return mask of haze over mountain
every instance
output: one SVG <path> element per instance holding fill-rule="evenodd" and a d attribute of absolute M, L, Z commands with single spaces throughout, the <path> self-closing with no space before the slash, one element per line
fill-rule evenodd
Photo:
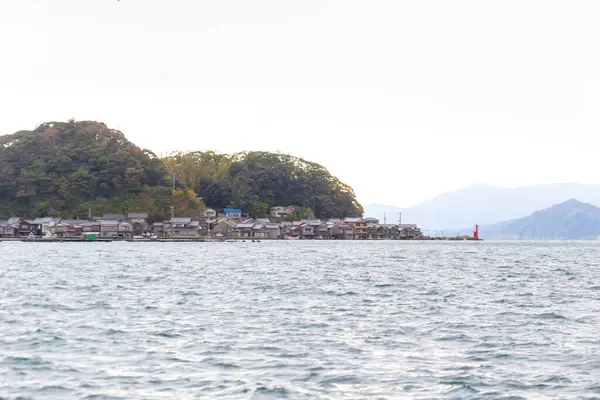
<path fill-rule="evenodd" d="M 600 236 L 600 208 L 590 204 L 581 202 L 575 199 L 570 200 L 536 212 L 528 216 L 518 219 L 481 227 L 481 237 L 485 239 L 558 239 L 571 240 L 594 239 Z"/>
<path fill-rule="evenodd" d="M 408 208 L 401 208 L 387 205 L 371 204 L 365 206 L 365 215 L 378 218 L 382 221 L 386 212 L 388 222 L 396 222 L 398 218 L 398 213 L 402 211 L 402 222 L 419 224 L 423 229 L 436 230 L 462 230 L 475 224 L 486 225 L 521 218 L 537 211 L 574 198 L 580 201 L 600 206 L 600 185 L 591 185 L 572 183 L 565 183 L 516 188 L 502 188 L 484 184 L 478 184 L 459 190 L 442 194 L 424 202 Z"/>

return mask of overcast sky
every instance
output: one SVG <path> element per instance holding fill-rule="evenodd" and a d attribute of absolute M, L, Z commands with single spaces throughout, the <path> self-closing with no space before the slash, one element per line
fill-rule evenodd
<path fill-rule="evenodd" d="M 422 201 L 436 194 L 482 182 L 508 187 L 559 182 L 599 183 L 600 119 L 600 53 L 598 49 L 600 1 L 506 0 L 502 1 L 352 0 L 0 0 L 0 134 L 7 134 L 51 120 L 98 120 L 123 131 L 129 139 L 158 153 L 174 150 L 263 150 L 289 152 L 323 164 L 356 190 L 359 200 L 406 206 Z"/>

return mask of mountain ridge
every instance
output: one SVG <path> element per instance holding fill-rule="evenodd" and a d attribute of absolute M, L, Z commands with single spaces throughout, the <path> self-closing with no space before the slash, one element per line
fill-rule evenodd
<path fill-rule="evenodd" d="M 404 208 L 373 203 L 365 205 L 365 215 L 383 220 L 384 212 L 394 220 L 401 211 L 403 222 L 418 224 L 422 229 L 433 230 L 463 230 L 467 227 L 477 224 L 483 226 L 520 218 L 534 212 L 574 198 L 595 205 L 600 205 L 600 185 L 572 183 L 564 183 L 529 186 L 517 188 L 503 188 L 487 184 L 478 183 L 465 188 L 443 193 L 416 205 Z"/>
<path fill-rule="evenodd" d="M 600 237 L 600 207 L 574 199 L 569 200 L 535 212 L 530 215 L 514 220 L 481 227 L 481 237 L 487 239 L 545 239 L 576 240 L 595 239 Z"/>

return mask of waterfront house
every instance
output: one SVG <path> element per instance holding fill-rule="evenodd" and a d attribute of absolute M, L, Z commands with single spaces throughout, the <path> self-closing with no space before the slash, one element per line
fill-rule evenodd
<path fill-rule="evenodd" d="M 83 234 L 83 225 L 90 221 L 84 220 L 62 220 L 54 227 L 54 234 L 59 237 L 81 237 Z"/>
<path fill-rule="evenodd" d="M 263 239 L 268 237 L 268 231 L 264 223 L 257 223 L 253 226 L 252 231 L 252 237 L 255 238 Z"/>
<path fill-rule="evenodd" d="M 335 239 L 350 240 L 355 238 L 354 229 L 351 225 L 342 223 L 337 223 L 332 227 L 331 232 L 331 237 Z"/>
<path fill-rule="evenodd" d="M 379 225 L 379 220 L 376 218 L 370 217 L 366 217 L 368 218 L 364 218 L 365 224 L 366 222 L 367 227 L 371 227 L 374 226 Z"/>
<path fill-rule="evenodd" d="M 223 211 L 224 214 L 226 218 L 231 219 L 241 219 L 242 217 L 242 213 L 241 209 L 227 208 L 226 207 Z"/>
<path fill-rule="evenodd" d="M 106 220 L 102 219 L 104 220 L 99 221 L 100 231 L 100 236 L 103 238 L 117 238 L 119 231 L 119 220 Z"/>
<path fill-rule="evenodd" d="M 364 219 L 348 217 L 343 220 L 344 224 L 349 225 L 353 228 L 354 239 L 367 239 L 367 225 Z"/>
<path fill-rule="evenodd" d="M 154 222 L 152 226 L 152 233 L 158 237 L 163 237 L 164 235 L 164 223 L 162 222 Z"/>
<path fill-rule="evenodd" d="M 105 214 L 103 215 L 102 220 L 108 220 L 112 221 L 115 220 L 118 222 L 124 221 L 126 219 L 124 215 L 120 214 L 116 214 L 108 213 L 110 214 Z"/>
<path fill-rule="evenodd" d="M 129 239 L 133 237 L 133 226 L 130 222 L 126 221 L 123 221 L 118 224 L 118 237 L 121 238 Z"/>
<path fill-rule="evenodd" d="M 127 219 L 132 226 L 132 231 L 134 236 L 140 236 L 148 231 L 148 225 L 147 221 L 148 217 L 148 213 L 128 213 Z"/>
<path fill-rule="evenodd" d="M 41 228 L 42 230 L 41 224 L 37 224 L 32 221 L 34 220 L 21 220 L 18 225 L 17 232 L 17 237 L 25 238 L 32 234 L 36 236 L 41 236 L 42 234 Z"/>
<path fill-rule="evenodd" d="M 329 227 L 327 223 L 321 223 L 316 229 L 315 239 L 330 239 L 330 231 Z"/>
<path fill-rule="evenodd" d="M 86 221 L 81 223 L 83 233 L 99 233 L 101 228 L 100 223 L 99 221 Z"/>
<path fill-rule="evenodd" d="M 421 237 L 422 233 L 416 224 L 397 224 L 398 235 L 398 239 L 403 240 L 413 240 Z"/>
<path fill-rule="evenodd" d="M 267 233 L 266 237 L 269 239 L 277 239 L 281 238 L 281 227 L 279 224 L 275 223 L 266 223 L 264 225 L 266 229 Z"/>
<path fill-rule="evenodd" d="M 196 237 L 200 235 L 202 228 L 199 220 L 195 220 L 190 217 L 174 217 L 169 220 L 164 222 L 163 225 L 164 234 L 179 237 Z"/>
<path fill-rule="evenodd" d="M 252 221 L 248 222 L 237 223 L 236 227 L 239 232 L 239 237 L 244 238 L 250 238 L 254 236 L 252 236 L 253 230 L 255 223 Z"/>
<path fill-rule="evenodd" d="M 52 217 L 44 217 L 42 218 L 37 218 L 33 220 L 33 223 L 41 226 L 41 235 L 45 235 L 49 233 L 53 233 L 54 227 L 59 223 L 60 219 Z"/>
<path fill-rule="evenodd" d="M 224 218 L 220 218 L 215 225 L 211 230 L 211 234 L 215 237 L 234 238 L 239 237 L 239 232 L 237 228 L 235 221 Z"/>
<path fill-rule="evenodd" d="M 15 237 L 15 233 L 17 232 L 17 228 L 14 224 L 10 224 L 8 220 L 3 220 L 1 221 L 0 222 L 0 237 L 9 238 Z"/>
<path fill-rule="evenodd" d="M 301 238 L 306 239 L 314 239 L 315 235 L 315 229 L 316 228 L 306 223 L 299 228 L 301 229 L 300 234 Z"/>

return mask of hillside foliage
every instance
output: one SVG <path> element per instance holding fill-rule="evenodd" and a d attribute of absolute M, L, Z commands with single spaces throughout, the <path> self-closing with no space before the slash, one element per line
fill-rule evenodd
<path fill-rule="evenodd" d="M 0 136 L 0 216 L 57 216 L 65 218 L 86 218 L 90 209 L 94 217 L 106 213 L 149 212 L 152 221 L 168 218 L 172 207 L 177 215 L 199 216 L 207 205 L 219 210 L 226 207 L 237 207 L 256 217 L 267 216 L 272 205 L 296 206 L 295 217 L 334 217 L 361 216 L 363 211 L 355 196 L 353 189 L 329 173 L 323 166 L 289 155 L 261 152 L 246 152 L 229 155 L 212 152 L 175 153 L 161 159 L 149 150 L 141 149 L 128 140 L 120 131 L 112 129 L 100 122 L 71 120 L 67 122 L 50 122 L 42 124 L 32 131 L 21 131 L 11 135 Z"/>
<path fill-rule="evenodd" d="M 322 218 L 333 217 L 362 216 L 363 209 L 356 199 L 353 189 L 330 174 L 326 168 L 316 163 L 307 161 L 292 155 L 254 151 L 229 155 L 212 152 L 198 152 L 176 153 L 164 158 L 163 162 L 182 184 L 194 190 L 208 206 L 218 208 L 230 206 L 241 208 L 256 217 L 263 217 L 268 214 L 270 207 L 294 205 L 307 216 L 314 216 Z"/>
<path fill-rule="evenodd" d="M 19 215 L 32 217 L 46 215 L 86 218 L 91 207 L 93 215 L 101 215 L 106 212 L 122 212 L 145 211 L 158 220 L 170 215 L 171 205 L 183 212 L 200 212 L 202 205 L 200 201 L 181 187 L 173 193 L 168 170 L 157 156 L 149 150 L 142 150 L 126 139 L 120 131 L 109 129 L 105 124 L 88 121 L 82 122 L 71 121 L 44 123 L 32 131 L 23 131 L 0 137 L 0 215 Z"/>

